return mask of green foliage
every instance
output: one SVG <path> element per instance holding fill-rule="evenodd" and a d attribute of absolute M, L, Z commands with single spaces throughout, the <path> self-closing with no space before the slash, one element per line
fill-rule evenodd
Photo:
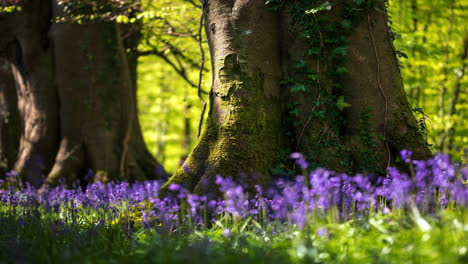
<path fill-rule="evenodd" d="M 291 91 L 292 93 L 300 91 L 305 92 L 306 90 L 305 85 L 303 84 L 297 83 L 299 84 L 295 84 L 291 89 Z"/>
<path fill-rule="evenodd" d="M 171 60 L 181 68 L 189 80 L 196 84 L 198 80 L 199 69 L 197 65 L 201 59 L 197 42 L 194 36 L 198 29 L 201 10 L 182 0 L 163 0 L 159 1 L 143 1 L 143 12 L 138 15 L 144 23 L 142 33 L 142 41 L 139 48 L 139 52 L 149 55 L 140 57 L 138 68 L 138 96 L 139 116 L 145 140 L 150 150 L 169 172 L 173 172 L 179 167 L 181 160 L 185 158 L 194 146 L 196 139 L 196 134 L 201 111 L 201 104 L 197 97 L 197 89 L 191 85 L 171 68 L 165 59 Z M 205 67 L 202 85 L 202 90 L 210 91 L 210 74 L 209 67 Z M 208 50 L 206 40 L 203 44 L 205 50 Z M 205 57 L 206 65 L 209 65 L 209 58 Z M 186 131 L 189 127 L 189 135 L 187 138 Z"/>
<path fill-rule="evenodd" d="M 40 209 L 33 213 L 42 217 L 31 216 L 28 220 L 18 224 L 16 215 L 26 213 L 19 207 L 14 210 L 6 205 L 0 205 L 0 217 L 2 224 L 0 231 L 0 263 L 18 262 L 53 263 L 258 263 L 452 263 L 466 263 L 468 259 L 468 211 L 464 209 L 440 211 L 437 217 L 420 215 L 410 211 L 396 210 L 389 214 L 373 213 L 361 219 L 355 218 L 342 222 L 334 220 L 332 214 L 322 215 L 318 214 L 309 220 L 302 231 L 293 225 L 274 223 L 267 226 L 251 218 L 233 220 L 228 217 L 221 218 L 210 228 L 198 229 L 186 226 L 192 232 L 186 232 L 184 228 L 170 232 L 161 232 L 158 227 L 144 228 L 134 228 L 119 224 L 112 224 L 106 217 L 106 211 L 90 210 L 87 215 L 82 213 L 75 216 L 76 222 L 61 222 L 66 215 L 55 213 L 41 214 Z M 224 235 L 226 228 L 230 230 L 228 238 Z M 118 207 L 124 212 L 128 209 Z"/>
<path fill-rule="evenodd" d="M 22 10 L 22 7 L 20 6 L 10 5 L 12 6 L 0 6 L 0 14 L 3 13 L 9 13 L 18 12 Z"/>
<path fill-rule="evenodd" d="M 342 113 L 350 104 L 346 103 L 344 96 L 340 96 L 339 91 L 341 87 L 340 78 L 351 71 L 343 66 L 348 54 L 348 38 L 354 31 L 354 27 L 361 21 L 363 16 L 374 7 L 375 1 L 360 1 L 344 4 L 344 9 L 339 19 L 331 19 L 329 12 L 334 7 L 330 1 L 322 1 L 290 2 L 278 0 L 275 1 L 267 1 L 267 5 L 276 10 L 286 10 L 292 18 L 294 23 L 300 25 L 300 34 L 308 44 L 303 60 L 299 61 L 294 68 L 295 76 L 307 76 L 307 78 L 299 80 L 293 79 L 283 82 L 283 86 L 289 86 L 293 99 L 298 101 L 289 104 L 288 109 L 290 116 L 290 124 L 303 133 L 311 123 L 317 128 L 317 122 L 322 123 L 323 130 L 318 132 L 305 142 L 299 142 L 300 150 L 306 154 L 313 168 L 327 166 L 318 160 L 323 151 L 333 149 L 331 155 L 336 156 L 347 172 L 352 166 L 349 155 L 349 151 L 339 139 L 340 131 L 344 125 Z M 309 107 L 300 103 L 302 93 L 318 93 L 315 101 L 311 102 Z M 375 151 L 368 150 L 366 164 L 379 159 L 374 157 Z M 317 72 L 315 63 L 327 65 L 325 72 Z M 310 65 L 311 61 L 315 65 Z"/>
<path fill-rule="evenodd" d="M 190 141 L 190 149 L 194 147 L 195 141 L 196 131 L 201 110 L 199 101 L 197 100 L 196 89 L 188 86 L 184 80 L 173 71 L 167 68 L 164 62 L 157 58 L 153 57 L 142 57 L 139 62 L 139 87 L 138 92 L 139 116 L 145 140 L 149 149 L 164 166 L 169 172 L 173 172 L 179 167 L 181 159 L 188 154 L 183 147 L 183 143 L 185 139 L 184 129 L 186 117 L 189 121 L 189 125 L 191 130 Z M 190 74 L 192 78 L 196 78 L 197 73 L 193 70 Z M 204 88 L 208 85 L 204 83 Z"/>
<path fill-rule="evenodd" d="M 400 62 L 404 67 L 402 71 L 405 88 L 409 96 L 410 102 L 416 109 L 420 110 L 420 126 L 426 135 L 429 142 L 433 146 L 434 150 L 448 152 L 457 159 L 461 159 L 463 155 L 463 150 L 468 144 L 468 128 L 466 121 L 468 110 L 468 80 L 466 73 L 467 58 L 465 54 L 468 43 L 468 27 L 466 26 L 468 1 L 439 0 L 428 2 L 423 0 L 403 1 L 391 0 L 389 7 L 391 19 L 392 33 Z M 457 85 L 460 89 L 457 96 Z"/>
<path fill-rule="evenodd" d="M 341 111 L 342 111 L 346 108 L 351 106 L 350 104 L 345 102 L 344 100 L 344 96 L 340 96 L 338 99 L 337 103 L 336 104 L 337 108 Z"/>

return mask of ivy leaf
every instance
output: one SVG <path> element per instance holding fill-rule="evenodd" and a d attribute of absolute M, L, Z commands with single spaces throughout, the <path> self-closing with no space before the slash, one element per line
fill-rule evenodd
<path fill-rule="evenodd" d="M 296 107 L 294 110 L 288 112 L 291 114 L 296 115 L 294 116 L 299 116 L 299 111 Z"/>
<path fill-rule="evenodd" d="M 299 63 L 294 66 L 296 69 L 301 69 L 305 67 L 306 67 L 306 65 L 304 61 L 305 60 L 301 60 Z"/>
<path fill-rule="evenodd" d="M 316 81 L 318 79 L 318 75 L 316 74 L 309 74 L 308 76 L 311 80 Z"/>
<path fill-rule="evenodd" d="M 301 91 L 305 92 L 306 90 L 305 85 L 303 84 L 295 84 L 291 89 L 290 91 L 294 93 L 295 92 Z"/>
<path fill-rule="evenodd" d="M 350 72 L 349 69 L 348 69 L 344 67 L 339 67 L 336 69 L 336 73 L 339 74 L 349 73 Z"/>
<path fill-rule="evenodd" d="M 345 110 L 343 109 L 346 108 L 347 108 L 351 106 L 351 104 L 345 102 L 344 100 L 344 96 L 340 96 L 338 99 L 338 100 L 336 104 L 337 108 L 341 111 Z"/>
<path fill-rule="evenodd" d="M 313 48 L 308 49 L 308 55 L 319 55 L 320 53 L 321 48 L 317 47 L 313 47 Z"/>
<path fill-rule="evenodd" d="M 347 54 L 347 48 L 349 47 L 345 46 L 342 46 L 344 47 L 339 47 L 334 49 L 330 52 L 333 54 L 331 55 L 335 57 L 338 56 L 346 56 Z"/>
<path fill-rule="evenodd" d="M 348 29 L 352 27 L 352 24 L 350 20 L 348 19 L 344 19 L 341 23 L 341 24 L 343 28 L 347 28 Z"/>

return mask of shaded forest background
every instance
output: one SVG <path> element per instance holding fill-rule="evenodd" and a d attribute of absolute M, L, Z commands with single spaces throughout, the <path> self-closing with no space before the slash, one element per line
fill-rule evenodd
<path fill-rule="evenodd" d="M 392 0 L 389 4 L 392 30 L 395 37 L 394 43 L 400 62 L 406 91 L 421 129 L 434 152 L 442 151 L 451 153 L 455 159 L 461 159 L 464 154 L 464 147 L 468 145 L 468 128 L 466 121 L 468 110 L 468 100 L 466 72 L 468 41 L 467 11 L 468 1 L 442 0 L 428 1 L 416 0 Z M 202 104 L 197 95 L 197 86 L 200 70 L 201 55 L 199 45 L 200 9 L 189 1 L 179 0 L 159 0 L 146 3 L 146 11 L 143 15 L 144 36 L 139 48 L 142 55 L 139 60 L 138 75 L 138 91 L 139 115 L 145 139 L 150 150 L 169 172 L 175 171 L 185 157 L 195 145 Z M 203 73 L 202 90 L 206 92 L 210 90 L 211 79 L 207 42 L 203 39 L 205 67 Z M 207 101 L 207 93 L 202 94 Z"/>

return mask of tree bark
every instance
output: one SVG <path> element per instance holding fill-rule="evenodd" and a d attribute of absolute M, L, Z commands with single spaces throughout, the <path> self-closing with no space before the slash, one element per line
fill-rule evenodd
<path fill-rule="evenodd" d="M 280 84 L 281 73 L 279 57 L 279 42 L 278 21 L 274 13 L 266 9 L 263 1 L 208 1 L 204 8 L 205 16 L 205 27 L 208 37 L 212 64 L 213 82 L 210 98 L 209 115 L 197 145 L 183 165 L 171 178 L 171 182 L 177 182 L 200 192 L 212 190 L 215 174 L 231 175 L 260 173 L 264 176 L 269 175 L 269 169 L 280 144 L 281 113 L 280 102 Z M 266 177 L 250 178 L 251 183 L 265 182 Z"/>
<path fill-rule="evenodd" d="M 9 25 L 8 30 L 9 35 L 0 46 L 1 50 L 10 47 L 5 53 L 9 61 L 18 91 L 18 107 L 22 124 L 19 151 L 14 169 L 27 181 L 39 187 L 44 181 L 53 186 L 61 180 L 70 183 L 82 178 L 90 168 L 96 173 L 94 180 L 107 181 L 119 179 L 139 180 L 165 177 L 165 172 L 156 162 L 147 149 L 142 136 L 137 114 L 136 97 L 136 55 L 126 52 L 127 48 L 133 49 L 138 43 L 138 36 L 123 32 L 122 26 L 111 22 L 95 22 L 82 25 L 69 23 L 52 23 L 51 19 L 63 14 L 60 6 L 54 1 L 26 1 L 22 12 L 3 16 Z"/>
<path fill-rule="evenodd" d="M 2 15 L 2 25 L 5 29 L 0 46 L 3 54 L 5 54 L 10 63 L 11 72 L 15 81 L 17 96 L 17 104 L 21 126 L 18 154 L 14 167 L 15 171 L 19 172 L 23 179 L 37 186 L 53 164 L 53 158 L 57 150 L 58 136 L 57 95 L 54 84 L 53 65 L 53 54 L 50 41 L 47 36 L 52 15 L 49 5 L 46 1 L 25 2 L 24 11 L 11 14 Z"/>
<path fill-rule="evenodd" d="M 316 35 L 304 37 L 304 21 L 294 16 L 288 6 L 275 12 L 265 6 L 265 0 L 209 0 L 204 2 L 205 27 L 209 43 L 213 76 L 209 115 L 199 142 L 187 160 L 164 187 L 174 183 L 185 185 L 188 189 L 203 192 L 213 188 L 214 176 L 218 174 L 236 177 L 258 173 L 261 177 L 248 178 L 249 182 L 258 183 L 266 182 L 271 174 L 269 169 L 275 166 L 280 149 L 304 152 L 314 167 L 320 166 L 344 172 L 382 172 L 389 165 L 394 165 L 397 160 L 397 153 L 402 149 L 414 150 L 416 158 L 427 158 L 431 154 L 418 130 L 404 91 L 398 63 L 389 33 L 385 8 L 381 2 L 353 21 L 353 27 L 347 37 L 346 59 L 338 65 L 332 52 L 325 53 L 325 58 L 308 54 L 310 49 L 323 50 L 333 43 L 334 33 L 325 30 L 327 24 L 335 22 L 343 24 L 345 9 L 352 1 L 331 0 L 331 10 L 323 10 L 303 16 L 311 23 L 316 23 L 319 29 Z M 350 71 L 336 75 L 337 65 Z M 349 104 L 338 108 L 336 103 L 340 98 Z M 321 22 L 323 15 L 327 15 L 329 19 Z M 301 5 L 302 1 L 291 3 Z M 315 38 L 315 42 L 307 38 Z"/>
<path fill-rule="evenodd" d="M 8 169 L 13 167 L 18 153 L 20 132 L 19 115 L 17 104 L 17 99 L 15 83 L 11 72 L 10 65 L 7 60 L 0 59 L 0 178 L 3 178 Z"/>

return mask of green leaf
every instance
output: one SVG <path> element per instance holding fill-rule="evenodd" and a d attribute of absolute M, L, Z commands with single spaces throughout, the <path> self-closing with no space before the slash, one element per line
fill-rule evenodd
<path fill-rule="evenodd" d="M 345 28 L 351 28 L 352 26 L 352 22 L 348 19 L 344 19 L 341 23 L 342 27 Z"/>
<path fill-rule="evenodd" d="M 305 61 L 303 60 L 302 59 L 299 63 L 294 66 L 296 69 L 300 69 L 306 67 Z"/>
<path fill-rule="evenodd" d="M 344 47 L 339 47 L 334 49 L 330 52 L 333 54 L 331 55 L 335 57 L 338 56 L 346 56 L 347 54 L 347 48 L 349 47 L 345 46 L 342 46 Z"/>
<path fill-rule="evenodd" d="M 121 15 L 120 15 L 116 17 L 115 21 L 118 23 L 122 24 L 126 24 L 130 22 L 130 20 L 127 16 Z"/>
<path fill-rule="evenodd" d="M 351 72 L 348 70 L 350 69 L 348 69 L 344 67 L 338 67 L 336 71 L 337 74 L 342 74 Z"/>
<path fill-rule="evenodd" d="M 345 102 L 344 100 L 344 96 L 340 96 L 338 99 L 337 103 L 336 104 L 337 108 L 341 111 L 345 109 L 343 108 L 347 108 L 351 106 L 351 104 Z"/>
<path fill-rule="evenodd" d="M 8 6 L 0 7 L 0 13 L 12 13 L 16 11 L 22 11 L 22 7 L 21 6 L 17 6 L 11 5 L 13 6 Z"/>
<path fill-rule="evenodd" d="M 316 74 L 309 74 L 308 77 L 312 80 L 316 81 L 318 79 L 318 75 Z"/>
<path fill-rule="evenodd" d="M 321 50 L 321 48 L 319 47 L 314 47 L 309 49 L 308 50 L 308 55 L 319 55 Z"/>
<path fill-rule="evenodd" d="M 291 88 L 291 92 L 294 92 L 292 93 L 296 92 L 301 91 L 305 92 L 306 90 L 305 86 L 303 85 L 305 84 L 296 84 Z"/>
<path fill-rule="evenodd" d="M 354 2 L 356 5 L 360 5 L 366 1 L 367 0 L 354 0 Z"/>
<path fill-rule="evenodd" d="M 295 115 L 295 116 L 299 116 L 299 111 L 296 107 L 294 110 L 289 111 L 289 113 Z"/>

